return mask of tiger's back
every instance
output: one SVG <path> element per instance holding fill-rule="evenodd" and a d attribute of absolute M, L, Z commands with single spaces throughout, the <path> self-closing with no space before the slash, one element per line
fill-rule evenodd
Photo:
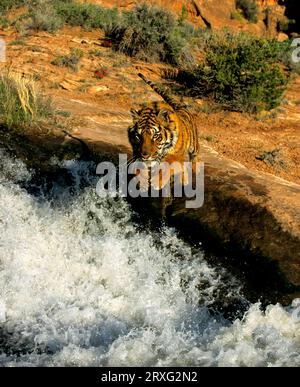
<path fill-rule="evenodd" d="M 195 118 L 187 109 L 181 108 L 180 110 L 176 111 L 178 118 L 180 122 L 183 134 L 181 143 L 178 144 L 178 150 L 187 151 L 189 156 L 189 161 L 193 161 L 197 155 L 199 150 L 198 137 L 198 132 L 196 123 Z"/>

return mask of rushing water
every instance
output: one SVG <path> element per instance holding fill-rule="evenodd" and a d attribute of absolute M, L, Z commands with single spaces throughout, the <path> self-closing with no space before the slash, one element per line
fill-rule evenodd
<path fill-rule="evenodd" d="M 83 177 L 87 176 L 84 164 L 69 163 L 65 166 L 74 174 L 74 186 L 71 190 L 56 183 L 50 190 L 30 186 L 31 175 L 22 163 L 1 153 L 0 178 L 0 364 L 8 366 L 16 365 L 27 366 L 177 366 L 300 366 L 300 304 L 297 300 L 288 308 L 270 305 L 264 313 L 258 304 L 251 305 L 243 318 L 230 322 L 220 314 L 211 312 L 210 307 L 217 300 L 241 296 L 238 282 L 222 269 L 212 267 L 206 262 L 204 253 L 199 249 L 192 248 L 180 239 L 172 229 L 165 227 L 157 231 L 144 230 L 134 221 L 129 206 L 121 199 L 98 199 L 94 183 L 80 187 Z"/>

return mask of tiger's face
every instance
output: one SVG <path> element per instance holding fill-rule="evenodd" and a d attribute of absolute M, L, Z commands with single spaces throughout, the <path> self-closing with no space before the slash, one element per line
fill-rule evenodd
<path fill-rule="evenodd" d="M 176 145 L 177 137 L 177 126 L 176 113 L 167 104 L 155 102 L 149 104 L 138 111 L 132 109 L 131 111 L 133 118 L 133 125 L 128 129 L 129 140 L 133 149 L 133 154 L 135 158 L 146 163 L 156 162 L 160 162 L 169 151 Z"/>

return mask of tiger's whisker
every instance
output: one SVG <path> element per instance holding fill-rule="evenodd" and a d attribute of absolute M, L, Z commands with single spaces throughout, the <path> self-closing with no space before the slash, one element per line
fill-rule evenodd
<path fill-rule="evenodd" d="M 120 164 L 117 168 L 118 171 L 121 167 L 126 167 L 124 166 L 128 167 L 132 162 L 136 160 L 136 156 L 135 156 L 131 158 L 126 162 L 121 165 Z"/>

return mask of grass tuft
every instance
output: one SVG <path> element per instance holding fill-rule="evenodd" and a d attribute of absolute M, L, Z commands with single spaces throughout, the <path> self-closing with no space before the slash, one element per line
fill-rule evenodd
<path fill-rule="evenodd" d="M 19 73 L 5 72 L 0 75 L 0 120 L 1 124 L 9 128 L 16 128 L 25 127 L 46 119 L 54 114 L 54 110 L 50 99 L 41 95 L 38 91 L 35 83 L 32 78 L 28 78 Z"/>

